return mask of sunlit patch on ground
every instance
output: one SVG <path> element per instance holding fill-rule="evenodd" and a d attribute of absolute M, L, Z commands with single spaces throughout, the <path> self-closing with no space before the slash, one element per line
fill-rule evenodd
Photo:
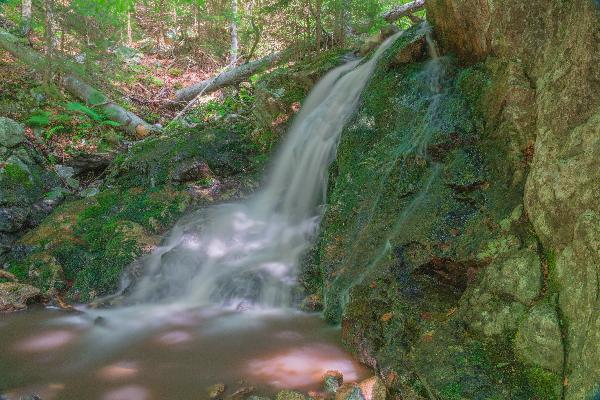
<path fill-rule="evenodd" d="M 150 391 L 146 388 L 142 386 L 138 385 L 128 385 L 116 389 L 109 392 L 105 394 L 102 398 L 102 400 L 146 400 L 150 399 Z"/>
<path fill-rule="evenodd" d="M 164 345 L 176 345 L 188 342 L 192 340 L 192 335 L 186 331 L 180 330 L 173 330 L 160 335 L 156 339 L 157 342 Z"/>
<path fill-rule="evenodd" d="M 359 371 L 350 358 L 339 349 L 334 346 L 322 344 L 313 344 L 282 352 L 271 356 L 251 361 L 248 365 L 247 371 L 253 377 L 264 381 L 273 386 L 281 388 L 299 388 L 317 384 L 321 381 L 324 374 L 331 369 L 342 373 L 346 382 L 351 382 L 359 379 Z"/>
<path fill-rule="evenodd" d="M 102 368 L 98 372 L 98 376 L 103 379 L 108 380 L 115 380 L 131 378 L 135 377 L 138 373 L 139 369 L 136 362 L 130 362 L 122 361 L 107 366 Z"/>
<path fill-rule="evenodd" d="M 72 332 L 67 330 L 56 330 L 52 331 L 48 331 L 43 333 L 23 340 L 16 345 L 17 350 L 28 352 L 42 352 L 51 351 L 62 347 L 73 341 L 76 335 Z"/>

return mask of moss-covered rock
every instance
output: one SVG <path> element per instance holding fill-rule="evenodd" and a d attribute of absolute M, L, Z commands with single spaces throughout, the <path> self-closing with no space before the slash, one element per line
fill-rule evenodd
<path fill-rule="evenodd" d="M 522 201 L 527 167 L 522 150 L 497 134 L 497 126 L 487 123 L 486 110 L 498 95 L 509 91 L 505 86 L 495 86 L 484 64 L 465 69 L 456 67 L 450 58 L 398 65 L 393 58 L 424 32 L 416 28 L 399 39 L 382 58 L 354 118 L 343 133 L 335 163 L 332 167 L 327 209 L 313 262 L 307 264 L 303 278 L 308 288 L 324 299 L 325 315 L 329 320 L 342 322 L 343 339 L 362 361 L 381 372 L 393 394 L 432 396 L 447 399 L 492 398 L 531 399 L 537 395 L 528 382 L 527 369 L 513 353 L 512 339 L 531 308 L 544 294 L 544 279 L 537 238 L 522 210 Z"/>
<path fill-rule="evenodd" d="M 14 147 L 19 144 L 26 140 L 24 133 L 23 127 L 16 122 L 8 118 L 0 117 L 0 145 L 10 148 Z"/>
<path fill-rule="evenodd" d="M 197 128 L 174 127 L 162 136 L 148 138 L 133 145 L 129 150 L 112 161 L 107 170 L 107 176 L 103 184 L 84 198 L 71 198 L 59 207 L 36 228 L 24 235 L 17 243 L 28 251 L 13 254 L 7 264 L 8 270 L 21 280 L 33 284 L 50 298 L 58 294 L 65 295 L 68 301 L 87 302 L 116 291 L 124 268 L 143 255 L 153 250 L 160 242 L 162 235 L 173 226 L 186 210 L 240 197 L 256 186 L 258 174 L 265 162 L 257 159 L 261 154 L 253 143 L 249 134 L 251 126 L 244 124 L 225 125 L 215 122 L 199 123 Z M 17 224 L 18 212 L 4 213 L 0 207 L 0 227 Z M 26 172 L 13 168 L 15 172 L 10 176 L 28 180 L 29 176 Z M 41 190 L 38 183 L 31 183 L 32 190 Z"/>
<path fill-rule="evenodd" d="M 5 261 L 6 255 L 11 249 L 15 240 L 19 238 L 26 230 L 38 224 L 51 210 L 61 200 L 61 196 L 53 196 L 52 192 L 60 188 L 61 182 L 59 178 L 47 164 L 44 158 L 26 138 L 23 126 L 12 120 L 0 117 L 0 265 Z"/>
<path fill-rule="evenodd" d="M 564 399 L 582 399 L 596 395 L 600 370 L 597 361 L 600 357 L 599 335 L 600 327 L 598 287 L 600 253 L 596 236 L 599 214 L 598 136 L 600 95 L 600 10 L 597 2 L 586 0 L 564 1 L 560 0 L 523 2 L 511 0 L 501 3 L 489 0 L 432 0 L 427 2 L 428 16 L 444 49 L 454 53 L 463 65 L 482 60 L 489 75 L 492 89 L 484 107 L 487 124 L 495 127 L 496 135 L 507 142 L 514 152 L 523 152 L 522 162 L 531 167 L 521 173 L 526 173 L 525 210 L 546 252 L 555 255 L 556 267 L 549 290 L 558 294 L 560 321 L 566 345 L 565 388 Z"/>

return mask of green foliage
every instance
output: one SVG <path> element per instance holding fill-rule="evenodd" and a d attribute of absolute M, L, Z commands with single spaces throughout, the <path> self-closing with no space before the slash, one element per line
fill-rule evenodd
<path fill-rule="evenodd" d="M 51 124 L 50 119 L 50 118 L 52 114 L 51 112 L 45 111 L 36 111 L 30 116 L 26 122 L 29 126 L 36 127 L 45 127 Z"/>

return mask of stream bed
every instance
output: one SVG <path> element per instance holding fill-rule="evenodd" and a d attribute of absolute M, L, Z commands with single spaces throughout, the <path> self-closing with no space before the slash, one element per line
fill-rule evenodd
<path fill-rule="evenodd" d="M 163 399 L 206 399 L 209 386 L 220 383 L 227 387 L 226 396 L 253 387 L 253 395 L 272 395 L 280 389 L 320 390 L 323 374 L 330 369 L 342 372 L 347 383 L 366 377 L 368 371 L 353 360 L 339 345 L 339 329 L 325 324 L 318 315 L 286 311 L 251 311 L 239 312 L 214 309 L 200 309 L 171 312 L 169 318 L 126 337 L 111 337 L 111 317 L 101 317 L 101 311 L 68 313 L 35 307 L 29 311 L 10 315 L 0 315 L 0 393 L 8 400 L 18 400 L 21 396 L 36 394 L 43 400 L 62 399 L 140 400 Z M 141 310 L 147 318 L 152 309 Z M 124 329 L 115 329 L 115 334 L 123 335 Z"/>

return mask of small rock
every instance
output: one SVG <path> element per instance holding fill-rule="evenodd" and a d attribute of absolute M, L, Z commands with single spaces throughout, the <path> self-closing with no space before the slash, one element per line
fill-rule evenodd
<path fill-rule="evenodd" d="M 82 197 L 87 198 L 96 196 L 100 191 L 98 187 L 89 187 L 80 191 L 79 194 Z"/>
<path fill-rule="evenodd" d="M 226 387 L 223 383 L 218 383 L 209 387 L 207 391 L 210 400 L 214 400 L 222 398 L 222 396 L 225 391 Z"/>
<path fill-rule="evenodd" d="M 374 376 L 359 383 L 359 386 L 363 395 L 364 395 L 365 400 L 386 400 L 387 394 L 387 390 L 382 380 L 378 376 Z"/>
<path fill-rule="evenodd" d="M 338 371 L 331 370 L 327 371 L 323 377 L 323 387 L 326 392 L 330 393 L 334 393 L 340 388 L 343 383 L 343 374 Z"/>
<path fill-rule="evenodd" d="M 301 393 L 294 391 L 287 390 L 283 390 L 279 392 L 278 391 L 276 398 L 276 400 L 306 400 L 306 397 Z"/>
<path fill-rule="evenodd" d="M 55 166 L 55 170 L 58 175 L 62 178 L 65 179 L 73 177 L 75 174 L 75 170 L 73 167 L 62 165 L 61 166 L 60 164 Z"/>
<path fill-rule="evenodd" d="M 43 400 L 38 395 L 34 394 L 30 394 L 25 396 L 20 397 L 20 400 Z"/>
<path fill-rule="evenodd" d="M 209 167 L 205 162 L 199 161 L 195 161 L 190 163 L 182 163 L 172 174 L 173 180 L 179 182 L 190 182 L 208 178 L 212 177 L 212 173 Z"/>
<path fill-rule="evenodd" d="M 0 232 L 15 232 L 22 228 L 26 221 L 29 213 L 26 209 L 18 207 L 7 207 L 5 208 L 0 208 Z"/>
<path fill-rule="evenodd" d="M 23 126 L 15 121 L 4 117 L 0 117 L 0 145 L 7 147 L 13 147 L 25 141 L 26 139 Z"/>
<path fill-rule="evenodd" d="M 399 66 L 415 62 L 421 59 L 425 55 L 426 51 L 426 43 L 425 38 L 422 36 L 416 39 L 399 50 L 397 54 L 393 58 L 391 62 L 391 66 Z"/>
<path fill-rule="evenodd" d="M 41 297 L 41 293 L 39 289 L 29 285 L 11 282 L 6 283 L 0 283 L 0 312 L 10 312 L 22 310 L 27 308 L 27 304 Z"/>
<path fill-rule="evenodd" d="M 239 400 L 243 399 L 248 395 L 254 392 L 255 388 L 252 386 L 244 386 L 246 387 L 241 387 L 228 397 L 229 400 Z"/>
<path fill-rule="evenodd" d="M 355 384 L 345 384 L 340 387 L 336 393 L 335 400 L 366 400 L 359 386 Z"/>
<path fill-rule="evenodd" d="M 323 310 L 323 303 L 321 297 L 317 294 L 313 294 L 308 296 L 302 301 L 302 302 L 301 306 L 302 310 L 309 312 L 319 312 Z"/>

